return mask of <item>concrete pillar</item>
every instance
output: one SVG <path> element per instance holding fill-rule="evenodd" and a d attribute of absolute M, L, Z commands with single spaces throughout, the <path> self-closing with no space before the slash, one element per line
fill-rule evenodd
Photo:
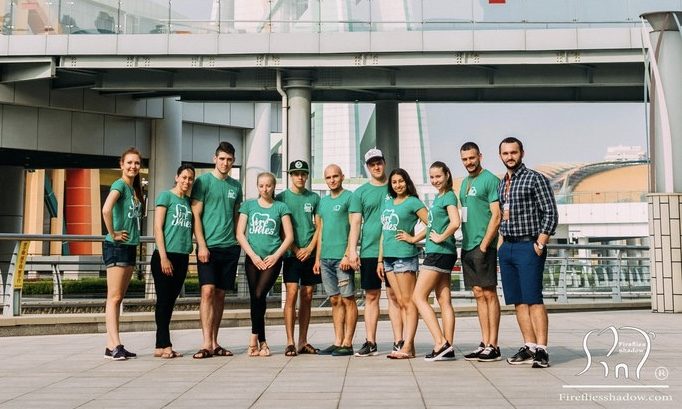
<path fill-rule="evenodd" d="M 157 194 L 173 187 L 177 169 L 181 162 L 182 140 L 182 103 L 175 96 L 163 99 L 163 118 L 153 121 L 149 167 L 149 173 L 147 221 L 146 226 L 148 235 L 153 235 L 154 205 Z"/>
<path fill-rule="evenodd" d="M 24 191 L 25 171 L 22 167 L 0 166 L 0 184 L 3 188 L 4 195 L 2 200 L 0 200 L 0 232 L 7 233 L 21 233 L 22 229 L 24 198 Z M 0 241 L 0 271 L 2 275 L 2 284 L 4 285 L 7 275 L 9 265 L 16 242 L 12 241 Z"/>
<path fill-rule="evenodd" d="M 679 74 L 682 70 L 682 38 L 679 25 L 682 21 L 682 12 L 656 12 L 641 15 L 651 24 L 653 30 L 650 34 L 652 47 L 649 51 L 653 69 L 657 66 L 658 70 L 653 70 L 652 86 L 650 90 L 653 114 L 651 120 L 654 126 L 652 166 L 655 177 L 655 185 L 651 188 L 656 192 L 682 192 L 682 161 L 678 160 L 682 155 L 682 115 L 678 114 L 682 111 L 682 78 Z M 666 132 L 668 125 L 671 132 Z"/>
<path fill-rule="evenodd" d="M 399 159 L 399 105 L 397 101 L 391 100 L 386 101 L 377 101 L 375 105 L 376 115 L 376 147 L 382 151 L 386 160 L 386 173 L 389 174 L 391 170 L 400 166 Z"/>
<path fill-rule="evenodd" d="M 286 146 L 287 152 L 284 152 L 285 166 L 290 162 L 294 160 L 303 160 L 311 164 L 311 80 L 308 71 L 292 71 L 286 75 L 284 87 L 287 93 L 289 106 L 288 113 L 288 128 Z M 284 177 L 282 178 L 287 181 L 284 185 L 288 186 L 288 178 Z"/>
<path fill-rule="evenodd" d="M 682 264 L 681 235 L 682 193 L 675 193 L 671 194 L 650 194 L 648 198 L 650 211 L 649 216 L 651 275 L 652 312 L 669 312 L 678 313 L 682 312 Z"/>
<path fill-rule="evenodd" d="M 244 180 L 244 185 L 245 199 L 251 199 L 258 197 L 257 182 L 257 175 L 262 172 L 269 171 L 270 165 L 270 140 L 271 118 L 271 103 L 256 103 L 254 106 L 254 128 L 247 132 L 245 141 L 244 166 L 246 170 Z"/>
<path fill-rule="evenodd" d="M 41 169 L 37 169 L 29 172 L 25 175 L 25 189 L 23 217 L 23 233 L 30 234 L 43 234 L 45 199 L 45 170 Z M 29 244 L 29 255 L 42 255 L 44 242 L 34 241 Z"/>
<path fill-rule="evenodd" d="M 682 164 L 679 159 L 682 155 L 682 110 L 682 81 L 679 74 L 682 69 L 682 38 L 681 34 L 682 12 L 656 12 L 641 15 L 651 24 L 653 30 L 650 34 L 651 46 L 649 50 L 652 72 L 651 101 L 653 133 L 650 139 L 653 145 L 652 163 L 654 179 L 651 188 L 654 193 L 648 196 L 650 243 L 652 311 L 657 312 L 682 312 L 682 261 L 680 219 L 682 204 Z"/>

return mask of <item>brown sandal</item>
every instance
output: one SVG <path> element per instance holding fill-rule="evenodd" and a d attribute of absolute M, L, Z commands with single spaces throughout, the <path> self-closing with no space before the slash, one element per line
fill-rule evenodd
<path fill-rule="evenodd" d="M 267 357 L 271 356 L 271 352 L 269 347 L 267 343 L 266 342 L 262 342 L 261 344 L 260 342 L 260 347 L 259 356 L 262 357 Z"/>
<path fill-rule="evenodd" d="M 209 350 L 205 349 L 201 349 L 193 355 L 193 358 L 196 359 L 202 359 L 209 358 L 213 356 L 211 352 Z"/>
<path fill-rule="evenodd" d="M 166 359 L 170 359 L 182 357 L 183 355 L 183 354 L 173 350 L 170 353 L 166 352 L 162 354 L 161 354 L 160 358 Z"/>
<path fill-rule="evenodd" d="M 320 350 L 316 348 L 314 348 L 311 344 L 307 343 L 299 349 L 298 354 L 318 354 Z"/>
<path fill-rule="evenodd" d="M 221 346 L 217 346 L 213 351 L 213 356 L 229 357 L 233 356 L 233 353 L 230 351 L 226 349 Z"/>
<path fill-rule="evenodd" d="M 289 357 L 293 357 L 298 355 L 298 354 L 294 345 L 292 344 L 291 344 L 287 346 L 285 350 L 285 356 Z"/>

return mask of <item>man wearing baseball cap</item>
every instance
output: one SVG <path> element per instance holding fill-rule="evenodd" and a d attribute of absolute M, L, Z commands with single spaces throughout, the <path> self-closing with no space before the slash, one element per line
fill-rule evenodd
<path fill-rule="evenodd" d="M 382 281 L 377 274 L 377 265 L 379 253 L 379 245 L 382 229 L 380 218 L 382 205 L 387 200 L 391 200 L 388 191 L 385 169 L 385 160 L 382 152 L 376 148 L 372 148 L 363 156 L 371 179 L 354 191 L 350 207 L 351 219 L 351 228 L 349 236 L 349 260 L 352 266 L 360 269 L 361 279 L 361 286 L 365 291 L 365 303 L 364 318 L 366 330 L 366 341 L 355 356 L 373 356 L 378 354 L 376 337 Z M 403 326 L 401 314 L 394 294 L 386 282 L 387 292 L 389 300 L 389 316 L 393 327 L 394 341 L 393 350 L 401 349 Z M 357 252 L 357 246 L 360 241 L 361 247 L 359 258 Z"/>
<path fill-rule="evenodd" d="M 308 343 L 307 335 L 310 319 L 311 307 L 314 285 L 321 283 L 321 276 L 313 273 L 313 267 L 315 260 L 315 250 L 319 233 L 314 222 L 317 213 L 320 200 L 320 196 L 305 187 L 310 173 L 308 162 L 301 160 L 295 160 L 290 163 L 288 171 L 291 182 L 290 187 L 276 196 L 276 200 L 284 202 L 291 211 L 292 224 L 294 229 L 294 241 L 283 261 L 283 281 L 286 287 L 286 300 L 284 310 L 285 326 L 287 338 L 286 356 L 295 356 L 299 354 L 317 354 L 318 350 Z M 294 345 L 294 333 L 296 317 L 296 305 L 300 286 L 299 327 L 298 343 Z"/>

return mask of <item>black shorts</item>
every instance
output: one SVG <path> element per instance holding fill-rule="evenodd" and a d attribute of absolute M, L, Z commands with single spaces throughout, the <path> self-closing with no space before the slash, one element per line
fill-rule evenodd
<path fill-rule="evenodd" d="M 136 265 L 136 245 L 132 245 L 112 242 L 108 241 L 104 241 L 103 246 L 103 257 L 104 263 L 107 268 L 112 267 L 128 267 Z"/>
<path fill-rule="evenodd" d="M 295 257 L 285 257 L 283 261 L 283 281 L 286 283 L 296 283 L 302 286 L 313 286 L 322 283 L 321 275 L 317 275 L 313 273 L 313 268 L 315 261 L 315 255 L 314 253 L 305 261 L 301 262 Z"/>
<path fill-rule="evenodd" d="M 380 290 L 382 287 L 382 281 L 378 275 L 376 271 L 378 262 L 378 258 L 361 258 L 360 274 L 361 278 L 361 288 L 364 290 Z M 390 288 L 389 282 L 385 281 L 386 288 Z"/>
<path fill-rule="evenodd" d="M 421 267 L 424 269 L 446 274 L 451 274 L 453 268 L 457 260 L 457 254 L 430 253 L 426 255 Z"/>
<path fill-rule="evenodd" d="M 462 250 L 462 268 L 465 286 L 468 290 L 475 286 L 484 288 L 497 286 L 497 250 L 495 246 L 490 246 L 485 253 L 481 252 L 479 246 L 467 251 Z"/>
<path fill-rule="evenodd" d="M 216 247 L 208 249 L 210 253 L 208 263 L 203 263 L 197 260 L 197 267 L 200 286 L 207 285 L 215 285 L 216 288 L 224 290 L 235 290 L 235 282 L 237 269 L 241 250 L 240 246 L 230 246 L 232 247 L 220 248 Z"/>

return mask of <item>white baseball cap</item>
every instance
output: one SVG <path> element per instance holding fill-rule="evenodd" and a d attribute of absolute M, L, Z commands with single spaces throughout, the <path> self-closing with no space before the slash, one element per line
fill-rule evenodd
<path fill-rule="evenodd" d="M 371 148 L 373 149 L 368 150 L 364 157 L 366 163 L 373 159 L 378 158 L 384 159 L 384 157 L 382 151 L 376 148 Z"/>

